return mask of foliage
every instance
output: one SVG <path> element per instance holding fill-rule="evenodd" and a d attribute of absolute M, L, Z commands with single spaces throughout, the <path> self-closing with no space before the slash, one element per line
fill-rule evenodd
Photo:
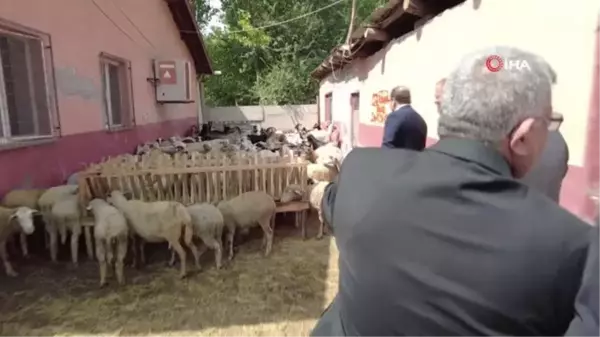
<path fill-rule="evenodd" d="M 192 8 L 193 13 L 198 25 L 203 32 L 205 32 L 208 25 L 212 18 L 217 15 L 218 11 L 217 9 L 212 7 L 207 0 L 189 0 Z"/>
<path fill-rule="evenodd" d="M 315 97 L 318 89 L 318 83 L 310 79 L 308 75 L 312 70 L 309 63 L 304 60 L 296 58 L 283 59 L 276 63 L 264 73 L 259 75 L 254 85 L 253 92 L 259 100 L 259 104 L 267 105 L 292 104 L 305 103 L 302 101 L 298 101 L 298 98 L 310 98 Z"/>
<path fill-rule="evenodd" d="M 290 22 L 260 29 L 256 28 L 301 16 L 331 4 L 333 0 L 326 2 L 322 0 L 221 0 L 221 8 L 220 17 L 223 28 L 210 31 L 206 37 L 208 51 L 213 65 L 213 69 L 221 71 L 221 75 L 208 77 L 205 81 L 205 92 L 209 105 L 291 104 L 303 104 L 315 102 L 318 91 L 318 83 L 310 78 L 310 74 L 329 54 L 333 47 L 343 42 L 347 33 L 352 2 L 348 0 L 324 10 Z M 356 24 L 363 20 L 377 7 L 387 2 L 386 0 L 357 0 L 357 17 Z M 209 0 L 191 0 L 196 2 L 198 8 L 206 8 Z M 209 14 L 211 10 L 203 10 Z"/>

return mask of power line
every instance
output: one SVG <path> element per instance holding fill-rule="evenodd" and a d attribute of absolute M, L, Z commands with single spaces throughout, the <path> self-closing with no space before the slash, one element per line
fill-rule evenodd
<path fill-rule="evenodd" d="M 156 49 L 152 42 L 151 42 L 141 30 L 130 18 L 119 5 L 118 5 L 113 1 L 111 0 L 111 1 L 115 7 L 117 7 L 120 12 L 145 40 L 152 48 Z"/>
<path fill-rule="evenodd" d="M 134 43 L 139 45 L 135 39 L 134 39 L 109 16 L 95 1 L 96 0 L 91 0 L 91 1 L 98 10 L 118 29 L 125 35 Z"/>
<path fill-rule="evenodd" d="M 348 0 L 337 0 L 337 1 L 313 11 L 303 14 L 299 16 L 282 21 L 268 24 L 261 26 L 257 27 L 253 27 L 249 29 L 233 31 L 228 31 L 229 34 L 233 33 L 237 33 L 246 32 L 249 30 L 258 30 L 282 25 L 291 22 L 296 21 L 325 10 L 341 3 Z M 183 30 L 182 33 L 198 33 L 195 31 L 189 31 Z"/>

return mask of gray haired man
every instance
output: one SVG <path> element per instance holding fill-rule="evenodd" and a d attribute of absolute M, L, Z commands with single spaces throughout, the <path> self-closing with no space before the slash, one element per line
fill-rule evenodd
<path fill-rule="evenodd" d="M 497 47 L 478 51 L 463 58 L 457 68 L 447 77 L 442 96 L 438 131 L 441 141 L 421 152 L 398 149 L 359 148 L 349 152 L 337 181 L 326 188 L 322 204 L 323 217 L 333 231 L 339 251 L 339 291 L 334 301 L 319 321 L 312 334 L 321 336 L 476 335 L 564 335 L 574 315 L 573 303 L 581 282 L 587 249 L 590 226 L 539 193 L 528 193 L 528 187 L 517 180 L 527 174 L 543 152 L 551 122 L 552 106 L 551 102 L 553 78 L 550 66 L 538 56 L 515 48 Z M 491 54 L 528 63 L 530 70 L 504 70 L 492 72 L 485 68 Z"/>
<path fill-rule="evenodd" d="M 438 113 L 441 113 L 441 101 L 443 93 L 443 89 L 445 84 L 446 79 L 442 77 L 436 84 L 435 91 L 434 102 L 437 108 Z"/>

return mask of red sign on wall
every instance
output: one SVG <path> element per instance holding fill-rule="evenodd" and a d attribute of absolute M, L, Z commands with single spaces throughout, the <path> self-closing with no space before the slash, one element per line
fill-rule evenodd
<path fill-rule="evenodd" d="M 162 61 L 158 63 L 158 73 L 160 84 L 177 84 L 176 63 L 173 61 Z"/>
<path fill-rule="evenodd" d="M 384 123 L 388 113 L 389 113 L 389 105 L 391 101 L 389 94 L 387 90 L 381 90 L 372 94 L 372 104 L 371 102 L 372 109 L 371 113 L 370 122 L 381 124 Z"/>

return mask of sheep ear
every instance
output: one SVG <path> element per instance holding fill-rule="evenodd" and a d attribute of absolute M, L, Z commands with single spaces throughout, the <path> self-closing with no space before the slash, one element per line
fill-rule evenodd
<path fill-rule="evenodd" d="M 293 192 L 298 196 L 303 196 L 303 192 L 299 190 L 294 190 Z"/>
<path fill-rule="evenodd" d="M 133 193 L 131 192 L 123 192 L 123 196 L 127 199 L 129 200 L 133 198 Z"/>
<path fill-rule="evenodd" d="M 16 218 L 17 216 L 16 212 L 13 212 L 9 217 L 9 221 Z"/>

